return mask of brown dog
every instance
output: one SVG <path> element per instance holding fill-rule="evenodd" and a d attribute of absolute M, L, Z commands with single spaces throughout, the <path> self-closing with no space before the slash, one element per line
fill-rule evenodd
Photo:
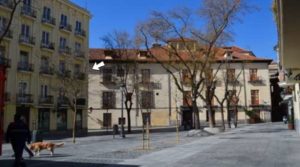
<path fill-rule="evenodd" d="M 65 144 L 64 143 L 60 143 L 44 142 L 38 142 L 30 144 L 29 149 L 33 151 L 35 155 L 39 156 L 40 152 L 41 151 L 45 149 L 48 149 L 46 150 L 50 151 L 52 157 L 54 153 L 54 149 L 57 147 L 61 147 Z"/>

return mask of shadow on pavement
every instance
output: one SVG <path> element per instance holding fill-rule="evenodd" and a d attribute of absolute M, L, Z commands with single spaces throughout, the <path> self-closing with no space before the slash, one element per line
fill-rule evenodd
<path fill-rule="evenodd" d="M 61 167 L 99 167 L 139 167 L 135 165 L 129 165 L 111 164 L 94 163 L 80 162 L 59 162 L 55 161 L 39 160 L 26 160 L 25 162 L 27 167 L 54 167 L 52 166 Z M 0 160 L 0 166 L 3 167 L 12 167 L 13 165 L 13 160 Z"/>

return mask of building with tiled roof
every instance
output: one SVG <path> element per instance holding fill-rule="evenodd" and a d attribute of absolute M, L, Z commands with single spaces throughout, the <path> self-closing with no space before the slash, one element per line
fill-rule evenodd
<path fill-rule="evenodd" d="M 182 97 L 186 96 L 178 90 L 171 75 L 157 62 L 166 63 L 171 62 L 180 64 L 180 61 L 170 57 L 167 48 L 170 46 L 161 46 L 155 43 L 155 47 L 150 48 L 149 52 L 145 50 L 133 49 L 126 50 L 123 55 L 118 54 L 118 50 L 113 51 L 108 49 L 96 48 L 90 49 L 90 69 L 95 63 L 104 62 L 105 66 L 100 68 L 100 72 L 90 70 L 89 79 L 89 102 L 88 106 L 94 108 L 90 114 L 88 122 L 89 129 L 110 128 L 115 124 L 119 123 L 122 108 L 121 103 L 122 98 L 120 87 L 120 78 L 124 64 L 132 64 L 132 69 L 130 72 L 131 78 L 128 84 L 134 86 L 135 92 L 132 99 L 134 107 L 131 112 L 131 126 L 138 127 L 143 125 L 145 119 L 149 118 L 151 126 L 167 126 L 176 125 L 176 116 L 178 116 L 179 124 L 187 128 L 193 126 L 194 115 L 187 106 L 188 102 Z M 216 48 L 215 63 L 223 63 L 225 59 L 229 62 L 230 70 L 236 77 L 240 73 L 238 80 L 235 84 L 238 84 L 241 89 L 238 105 L 238 118 L 239 122 L 244 122 L 248 117 L 245 115 L 244 108 L 251 109 L 255 109 L 262 121 L 270 121 L 270 91 L 268 66 L 272 60 L 257 57 L 253 52 L 234 46 L 230 47 Z M 226 73 L 226 69 L 221 69 L 217 76 L 219 82 L 216 89 L 217 95 L 221 97 L 224 93 L 224 83 L 222 83 L 223 77 Z M 202 124 L 208 120 L 207 112 L 203 101 L 199 98 L 197 102 L 200 110 L 200 121 Z M 200 60 L 203 56 L 199 50 L 199 54 L 195 54 L 196 59 L 192 59 L 187 51 L 178 49 L 178 52 L 183 60 L 188 61 L 195 61 Z M 221 119 L 220 109 L 215 100 L 214 104 L 215 114 L 217 122 Z M 181 47 L 174 38 L 171 44 L 175 47 Z M 125 126 L 127 125 L 127 115 L 124 108 Z M 185 85 L 188 91 L 189 86 Z M 197 46 L 190 46 L 197 48 Z"/>

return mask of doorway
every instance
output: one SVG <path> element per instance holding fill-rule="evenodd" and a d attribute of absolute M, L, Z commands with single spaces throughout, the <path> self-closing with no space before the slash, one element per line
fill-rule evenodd
<path fill-rule="evenodd" d="M 189 130 L 192 129 L 194 124 L 193 123 L 193 113 L 191 109 L 187 107 L 188 108 L 181 109 L 182 111 L 181 110 L 182 116 L 182 126 L 183 126 L 185 130 Z"/>

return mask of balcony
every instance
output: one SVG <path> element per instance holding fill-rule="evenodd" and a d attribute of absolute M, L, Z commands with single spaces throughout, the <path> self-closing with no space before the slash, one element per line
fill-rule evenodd
<path fill-rule="evenodd" d="M 161 87 L 161 83 L 157 82 L 152 82 L 148 81 L 150 82 L 140 82 L 139 85 L 140 86 L 146 89 L 161 89 L 162 85 Z"/>
<path fill-rule="evenodd" d="M 231 78 L 233 79 L 229 78 L 228 80 L 228 84 L 231 85 L 240 85 L 241 84 L 240 81 L 235 78 Z"/>
<path fill-rule="evenodd" d="M 85 73 L 79 72 L 78 73 L 74 73 L 74 75 L 73 75 L 75 79 L 80 80 L 85 80 L 86 76 L 85 78 Z"/>
<path fill-rule="evenodd" d="M 3 66 L 7 67 L 7 68 L 11 67 L 11 60 L 7 58 L 3 57 L 0 57 L 0 65 Z"/>
<path fill-rule="evenodd" d="M 34 68 L 33 70 L 33 64 L 21 62 L 19 62 L 17 67 L 18 71 L 31 72 L 33 72 Z"/>
<path fill-rule="evenodd" d="M 0 0 L 0 8 L 4 8 L 2 9 L 7 10 L 11 11 L 13 8 L 13 4 L 11 0 Z"/>
<path fill-rule="evenodd" d="M 263 77 L 255 76 L 250 76 L 249 81 L 248 82 L 252 84 L 264 84 L 264 79 L 261 78 Z"/>
<path fill-rule="evenodd" d="M 55 44 L 52 42 L 48 43 L 50 42 L 46 43 L 41 42 L 41 49 L 52 52 L 53 51 L 55 50 L 55 46 L 54 48 Z"/>
<path fill-rule="evenodd" d="M 42 17 L 41 22 L 44 24 L 48 25 L 52 27 L 56 25 L 56 19 L 53 17 L 46 18 L 48 17 Z"/>
<path fill-rule="evenodd" d="M 84 30 L 80 29 L 75 29 L 75 33 L 74 31 L 75 36 L 82 37 L 86 37 L 86 32 Z"/>
<path fill-rule="evenodd" d="M 71 76 L 71 71 L 69 70 L 63 70 L 65 71 L 60 71 L 58 72 L 58 76 L 62 78 L 70 78 Z"/>
<path fill-rule="evenodd" d="M 79 50 L 75 50 L 74 53 L 75 58 L 84 59 L 85 59 L 85 53 L 83 51 Z"/>
<path fill-rule="evenodd" d="M 19 42 L 22 44 L 33 47 L 34 44 L 35 46 L 35 38 L 33 36 L 29 36 L 21 35 L 19 37 Z"/>
<path fill-rule="evenodd" d="M 13 38 L 13 32 L 10 30 L 8 30 L 4 37 L 5 39 L 9 39 L 9 40 Z M 5 28 L 0 28 L 0 35 L 1 37 L 4 33 L 5 32 Z M 6 28 L 6 25 L 5 26 Z"/>
<path fill-rule="evenodd" d="M 63 31 L 68 33 L 72 32 L 72 26 L 70 24 L 66 24 L 60 23 L 59 29 Z"/>
<path fill-rule="evenodd" d="M 21 9 L 21 15 L 25 16 L 32 19 L 36 19 L 37 15 L 36 9 L 35 11 L 32 7 L 32 6 L 23 5 Z"/>
<path fill-rule="evenodd" d="M 77 98 L 76 102 L 77 106 L 85 106 L 86 104 L 86 99 L 84 98 Z"/>
<path fill-rule="evenodd" d="M 41 66 L 40 69 L 40 74 L 49 75 L 53 75 L 54 74 L 54 70 L 53 69 L 49 67 Z"/>
<path fill-rule="evenodd" d="M 39 99 L 39 104 L 45 105 L 49 104 L 47 105 L 51 105 L 54 104 L 53 97 L 54 96 L 48 96 L 50 95 L 46 96 L 40 96 Z"/>
<path fill-rule="evenodd" d="M 59 96 L 57 99 L 57 104 L 58 108 L 65 107 L 69 105 L 69 99 L 65 96 Z"/>
<path fill-rule="evenodd" d="M 32 104 L 33 102 L 33 95 L 31 94 L 17 94 L 16 97 L 16 103 L 19 104 Z"/>
<path fill-rule="evenodd" d="M 71 53 L 71 48 L 67 46 L 63 46 L 59 47 L 59 53 L 63 55 L 70 55 Z"/>

